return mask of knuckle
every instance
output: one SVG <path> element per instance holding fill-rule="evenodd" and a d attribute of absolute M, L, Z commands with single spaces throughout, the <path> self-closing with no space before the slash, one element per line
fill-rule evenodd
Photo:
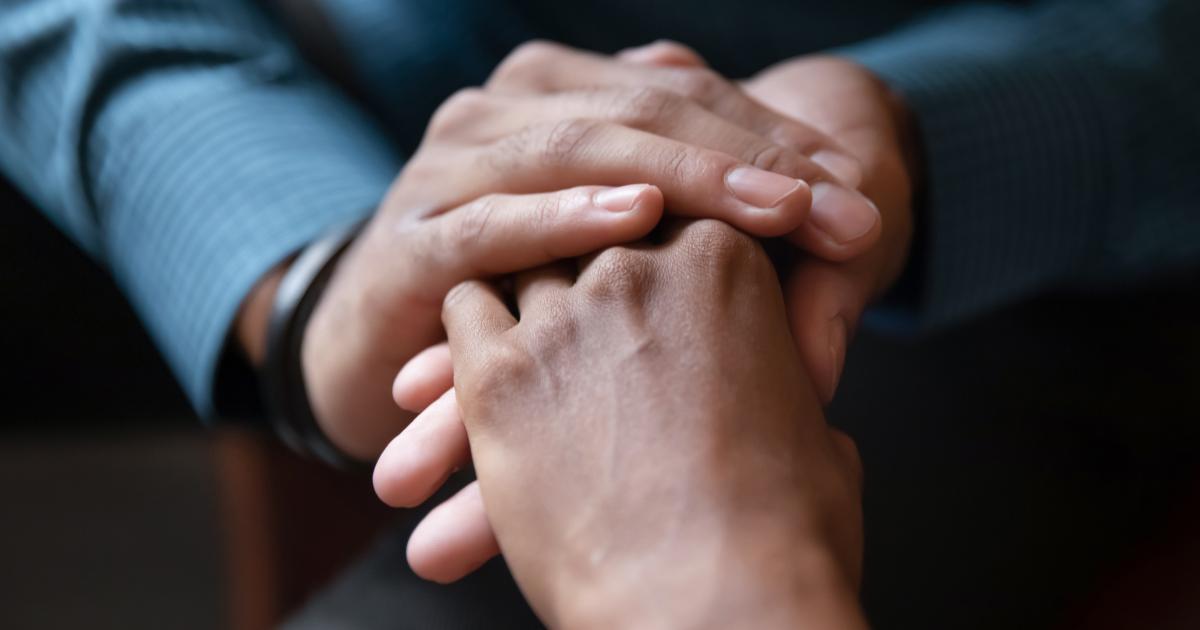
<path fill-rule="evenodd" d="M 501 83 L 533 77 L 557 56 L 562 51 L 562 46 L 545 40 L 531 40 L 518 46 L 503 60 L 494 73 L 490 83 Z"/>
<path fill-rule="evenodd" d="M 715 72 L 706 68 L 690 68 L 675 70 L 670 80 L 675 89 L 675 91 L 693 100 L 702 103 L 712 103 L 719 99 L 728 88 L 726 81 Z"/>
<path fill-rule="evenodd" d="M 600 122 L 593 120 L 573 118 L 562 120 L 542 129 L 543 136 L 540 145 L 540 157 L 543 165 L 552 166 L 559 166 L 572 163 L 578 153 L 600 127 Z"/>
<path fill-rule="evenodd" d="M 790 175 L 795 173 L 798 163 L 793 154 L 782 147 L 774 144 L 766 144 L 754 148 L 748 163 L 760 169 Z"/>
<path fill-rule="evenodd" d="M 543 133 L 537 126 L 527 126 L 516 132 L 505 136 L 492 144 L 489 149 L 481 153 L 483 168 L 499 173 L 510 173 L 521 170 L 530 157 L 531 148 L 535 143 L 535 137 Z"/>
<path fill-rule="evenodd" d="M 504 339 L 494 344 L 490 349 L 484 363 L 488 374 L 482 381 L 485 385 L 500 386 L 508 382 L 510 378 L 527 372 L 531 366 L 531 356 L 517 344 L 508 339 Z"/>
<path fill-rule="evenodd" d="M 536 221 L 536 226 L 547 226 L 552 224 L 557 221 L 561 213 L 566 192 L 557 194 L 539 196 L 534 202 L 532 210 L 532 220 Z"/>
<path fill-rule="evenodd" d="M 621 90 L 615 98 L 615 118 L 625 125 L 638 128 L 652 127 L 659 123 L 678 109 L 684 99 L 678 95 L 664 89 L 655 87 L 641 87 L 630 90 Z"/>
<path fill-rule="evenodd" d="M 452 287 L 446 294 L 443 300 L 442 312 L 444 317 L 451 311 L 462 303 L 474 288 L 472 284 L 468 282 L 462 282 Z"/>
<path fill-rule="evenodd" d="M 475 400 L 496 400 L 512 389 L 512 385 L 527 378 L 535 367 L 534 359 L 518 344 L 507 338 L 499 338 L 489 345 L 485 353 L 481 354 L 471 367 L 469 376 L 463 380 L 463 386 L 469 388 L 469 398 Z"/>
<path fill-rule="evenodd" d="M 811 153 L 821 146 L 822 140 L 821 135 L 804 125 L 799 124 L 789 121 L 777 120 L 767 124 L 764 135 L 773 142 L 780 145 L 790 147 L 801 153 Z"/>
<path fill-rule="evenodd" d="M 589 265 L 581 280 L 587 296 L 598 301 L 637 301 L 648 294 L 653 283 L 653 264 L 644 253 L 622 247 L 614 247 L 601 252 Z"/>
<path fill-rule="evenodd" d="M 681 241 L 690 256 L 718 267 L 727 267 L 744 263 L 753 263 L 759 259 L 766 260 L 765 254 L 756 240 L 723 222 L 714 220 L 701 220 L 693 223 L 687 227 Z"/>
<path fill-rule="evenodd" d="M 500 209 L 502 195 L 492 194 L 477 199 L 464 208 L 454 225 L 452 240 L 457 251 L 471 251 L 482 241 L 493 223 L 496 214 Z"/>
<path fill-rule="evenodd" d="M 692 48 L 675 40 L 667 39 L 662 39 L 655 42 L 655 46 L 666 52 L 675 54 L 679 56 L 696 57 L 700 56 Z"/>
<path fill-rule="evenodd" d="M 666 151 L 661 155 L 663 173 L 667 181 L 684 183 L 694 181 L 700 173 L 714 172 L 719 168 L 714 157 L 706 153 L 700 153 L 695 162 L 692 155 L 687 151 Z"/>
<path fill-rule="evenodd" d="M 531 327 L 523 338 L 530 355 L 541 361 L 554 363 L 563 352 L 575 347 L 579 336 L 579 323 L 565 304 L 559 304 L 552 307 L 552 316 L 539 317 L 532 321 L 526 320 L 525 325 Z"/>
<path fill-rule="evenodd" d="M 463 127 L 477 122 L 487 109 L 489 104 L 487 93 L 478 88 L 464 88 L 455 93 L 438 108 L 431 120 L 428 129 L 428 135 L 432 138 L 436 138 L 451 134 Z"/>

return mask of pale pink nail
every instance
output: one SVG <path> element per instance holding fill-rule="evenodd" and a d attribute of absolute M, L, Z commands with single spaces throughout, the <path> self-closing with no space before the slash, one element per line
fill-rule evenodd
<path fill-rule="evenodd" d="M 726 177 L 726 182 L 729 189 L 738 199 L 752 206 L 760 208 L 772 208 L 781 204 L 785 198 L 801 187 L 801 180 L 752 167 L 738 167 L 729 172 Z"/>
<path fill-rule="evenodd" d="M 841 244 L 850 242 L 868 233 L 880 219 L 879 212 L 874 203 L 856 191 L 828 182 L 820 182 L 812 186 L 812 207 L 809 219 L 815 227 L 826 234 L 835 242 Z"/>
<path fill-rule="evenodd" d="M 634 208 L 639 198 L 650 187 L 645 184 L 634 184 L 600 191 L 594 195 L 593 202 L 598 206 L 615 213 L 626 212 Z"/>

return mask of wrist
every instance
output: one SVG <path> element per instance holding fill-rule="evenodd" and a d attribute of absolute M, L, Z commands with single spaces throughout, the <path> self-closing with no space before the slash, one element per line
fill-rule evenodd
<path fill-rule="evenodd" d="M 314 414 L 303 356 L 312 313 L 320 303 L 340 255 L 359 230 L 356 224 L 336 228 L 305 247 L 285 269 L 274 270 L 253 292 L 239 321 L 239 336 L 248 355 L 261 352 L 258 363 L 263 395 L 271 422 L 279 436 L 293 449 L 339 467 L 355 466 L 354 453 L 348 454 L 331 440 Z M 268 296 L 272 297 L 264 325 L 258 311 Z"/>
<path fill-rule="evenodd" d="M 234 331 L 238 346 L 252 367 L 256 369 L 262 366 L 266 354 L 269 320 L 279 286 L 291 262 L 290 258 L 268 271 L 255 285 L 242 303 L 235 319 Z"/>

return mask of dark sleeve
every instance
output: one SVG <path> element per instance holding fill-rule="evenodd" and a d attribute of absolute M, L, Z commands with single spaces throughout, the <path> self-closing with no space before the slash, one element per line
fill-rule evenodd
<path fill-rule="evenodd" d="M 0 167 L 56 224 L 109 268 L 156 340 L 199 412 L 210 412 L 216 361 L 240 302 L 266 271 L 320 232 L 368 212 L 380 198 L 398 168 L 398 160 L 377 129 L 344 98 L 304 68 L 287 42 L 250 2 L 227 0 L 6 0 L 0 10 Z"/>
<path fill-rule="evenodd" d="M 873 70 L 902 95 L 915 114 L 926 161 L 923 203 L 918 207 L 922 266 L 914 286 L 912 310 L 922 327 L 938 327 L 1047 290 L 1118 288 L 1169 272 L 1196 269 L 1200 261 L 1200 4 L 1193 0 L 1044 1 L 1027 7 L 993 4 L 970 5 L 935 13 L 891 34 L 839 51 Z"/>

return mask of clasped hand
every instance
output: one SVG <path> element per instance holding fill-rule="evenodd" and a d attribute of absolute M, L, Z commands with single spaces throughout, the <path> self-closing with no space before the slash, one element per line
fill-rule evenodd
<path fill-rule="evenodd" d="M 455 389 L 436 404 L 461 408 L 487 513 L 513 574 L 535 611 L 550 627 L 791 627 L 798 618 L 815 627 L 844 627 L 856 617 L 854 599 L 861 544 L 858 459 L 852 441 L 825 425 L 817 396 L 799 361 L 787 324 L 780 285 L 770 261 L 755 240 L 721 222 L 671 222 L 657 238 L 516 274 L 512 296 L 516 308 L 491 282 L 467 281 L 447 295 L 443 315 L 454 360 Z M 399 438 L 379 460 L 380 470 L 403 468 L 421 445 Z"/>
<path fill-rule="evenodd" d="M 391 444 L 376 470 L 376 490 L 392 505 L 414 505 L 427 499 L 453 470 L 475 459 L 486 489 L 473 484 L 429 515 L 410 542 L 410 561 L 419 574 L 445 582 L 462 576 L 499 551 L 495 535 L 513 550 L 496 511 L 531 506 L 514 496 L 497 499 L 519 471 L 484 473 L 477 436 L 507 422 L 463 426 L 460 409 L 487 419 L 481 404 L 527 409 L 531 418 L 565 408 L 544 389 L 572 372 L 561 347 L 526 332 L 525 363 L 556 366 L 555 370 L 523 370 L 485 352 L 482 370 L 436 341 L 444 334 L 439 318 L 446 293 L 463 282 L 513 273 L 643 238 L 658 224 L 665 205 L 678 216 L 715 218 L 760 237 L 781 236 L 806 252 L 785 275 L 790 335 L 774 273 L 766 290 L 759 270 L 741 309 L 776 311 L 775 344 L 807 369 L 788 372 L 777 387 L 802 389 L 815 405 L 803 410 L 783 404 L 772 417 L 790 426 L 819 426 L 788 445 L 844 454 L 801 458 L 831 478 L 847 478 L 846 440 L 825 428 L 818 403 L 833 396 L 849 336 L 866 301 L 894 281 L 907 253 L 911 186 L 895 109 L 879 82 L 852 63 L 820 58 L 784 62 L 739 87 L 707 70 L 695 54 L 674 44 L 656 44 L 608 59 L 547 44 L 532 44 L 513 53 L 484 88 L 460 92 L 434 115 L 424 142 L 337 273 L 306 334 L 305 371 L 316 412 L 330 436 L 349 452 L 368 459 L 410 419 L 386 401 L 387 380 L 407 362 L 393 389 L 397 403 L 421 416 Z M 668 278 L 729 259 L 714 238 L 680 238 L 678 227 L 657 258 L 674 261 L 591 273 L 594 261 L 580 268 L 582 302 L 595 295 L 597 275 L 619 293 L 648 269 L 673 268 Z M 554 266 L 518 276 L 519 330 L 583 330 L 576 311 L 533 308 L 529 285 L 573 287 L 571 267 Z M 685 331 L 720 308 L 706 302 L 726 285 L 650 282 L 676 301 L 674 325 Z M 837 527 L 811 527 L 812 539 L 825 541 L 849 583 L 857 581 L 857 518 L 839 518 Z M 710 336 L 690 339 L 698 347 L 726 341 L 743 350 L 740 361 L 713 362 L 694 374 L 726 374 L 732 366 L 775 361 L 744 346 L 753 331 L 709 325 Z M 593 436 L 573 417 L 556 441 L 536 444 L 538 456 L 616 446 L 615 436 Z M 611 411 L 626 403 L 609 378 L 589 390 L 581 373 L 571 384 Z M 761 399 L 767 380 L 716 389 L 724 402 Z M 498 395 L 494 373 L 507 374 L 522 384 L 511 397 Z M 726 423 L 738 415 L 710 397 L 705 404 Z M 660 331 L 643 339 L 652 348 L 678 342 Z M 669 369 L 644 370 L 648 385 L 666 382 Z M 643 396 L 678 401 L 671 387 L 656 387 Z M 830 510 L 809 501 L 809 526 Z M 795 496 L 825 496 L 810 484 Z M 620 346 L 596 344 L 592 349 L 602 356 Z M 633 365 L 646 358 L 638 351 L 623 355 Z M 646 304 L 635 300 L 625 306 L 644 314 Z M 665 252 L 691 248 L 692 258 Z M 448 319 L 451 344 L 462 348 Z M 495 291 L 472 283 L 474 294 Z M 878 208 L 854 187 L 883 203 Z M 736 275 L 715 274 L 728 285 Z M 645 420 L 645 408 L 628 410 Z M 549 328 L 539 320 L 563 320 Z"/>
<path fill-rule="evenodd" d="M 649 59 L 613 59 L 537 42 L 521 48 L 505 61 L 483 89 L 464 90 L 449 100 L 433 117 L 422 145 L 404 169 L 366 229 L 341 262 L 306 329 L 301 359 L 311 403 L 324 432 L 348 454 L 370 461 L 412 417 L 396 408 L 387 392 L 397 370 L 417 353 L 445 337 L 438 316 L 445 292 L 463 280 L 515 272 L 560 258 L 569 258 L 642 237 L 658 223 L 665 202 L 673 215 L 719 219 L 759 237 L 783 236 L 824 260 L 844 260 L 861 254 L 879 240 L 882 225 L 876 208 L 846 183 L 861 178 L 858 163 L 838 143 L 812 127 L 768 109 L 734 85 L 694 62 L 680 67 L 677 46 L 651 47 Z M 814 370 L 832 375 L 837 368 L 823 351 Z M 432 396 L 416 404 L 419 410 L 446 387 L 424 388 Z"/>

